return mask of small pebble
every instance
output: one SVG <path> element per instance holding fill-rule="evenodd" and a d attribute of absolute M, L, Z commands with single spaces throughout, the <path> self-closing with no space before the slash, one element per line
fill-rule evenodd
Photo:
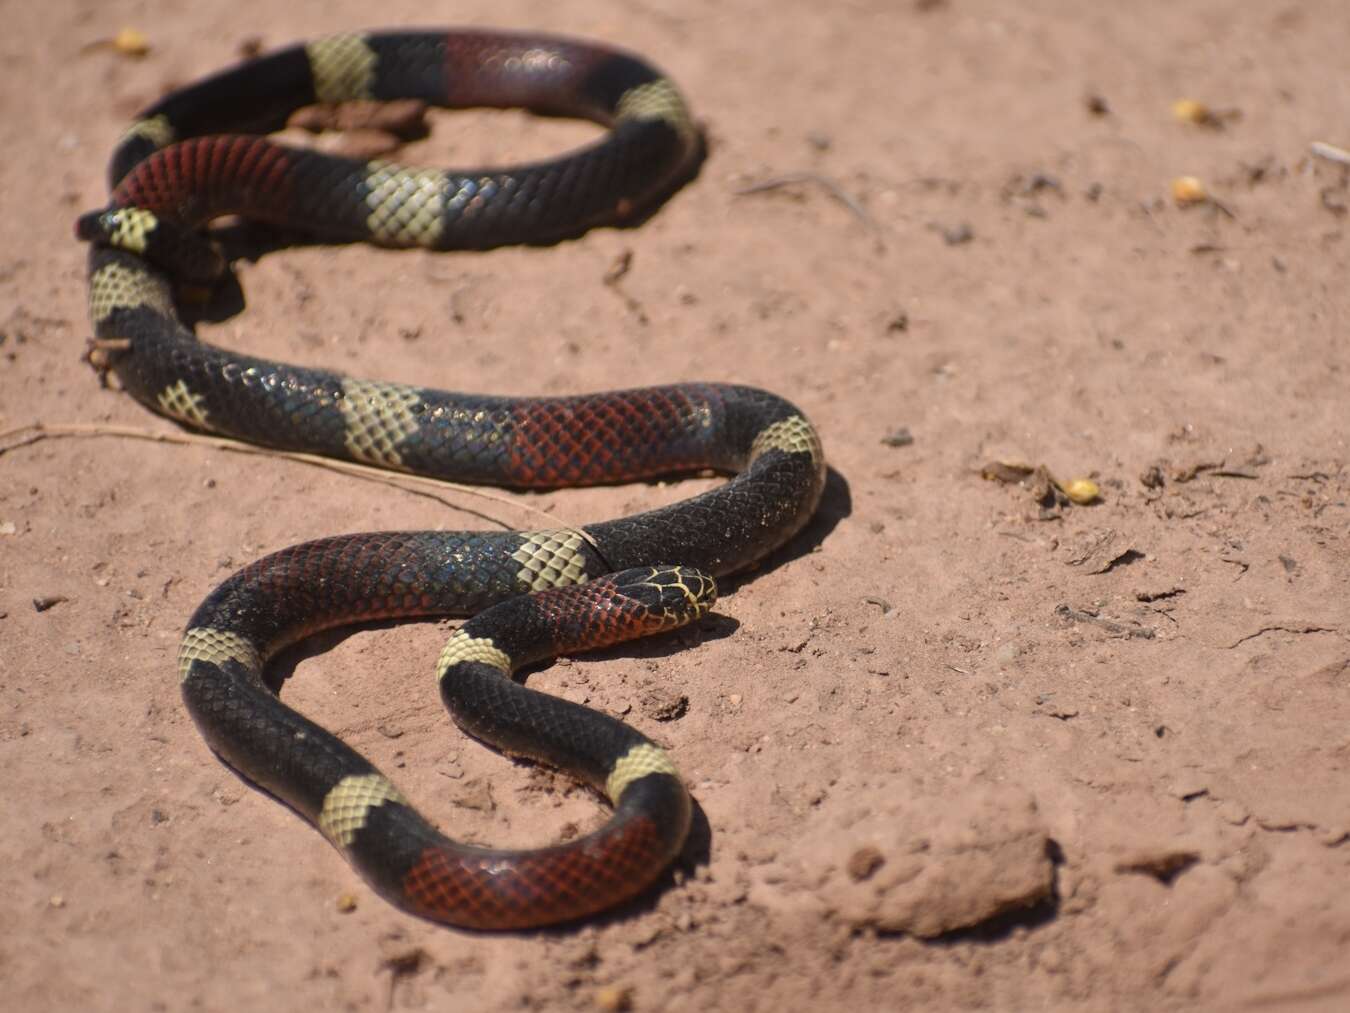
<path fill-rule="evenodd" d="M 1171 110 L 1175 119 L 1180 122 L 1201 126 L 1215 126 L 1219 124 L 1218 117 L 1202 102 L 1192 99 L 1180 99 L 1172 103 Z"/>
<path fill-rule="evenodd" d="M 118 31 L 112 41 L 112 48 L 121 55 L 138 58 L 144 56 L 149 52 L 150 46 L 148 39 L 145 34 L 134 28 L 125 27 Z"/>
<path fill-rule="evenodd" d="M 1097 483 L 1092 480 L 1083 478 L 1069 480 L 1060 486 L 1061 491 L 1074 503 L 1080 505 L 1087 505 L 1100 497 L 1100 488 Z"/>
<path fill-rule="evenodd" d="M 942 229 L 943 238 L 947 245 L 952 246 L 961 245 L 972 241 L 974 237 L 974 229 L 967 223 L 962 223 L 956 226 Z"/>
<path fill-rule="evenodd" d="M 871 877 L 885 862 L 885 858 L 877 848 L 869 845 L 861 847 L 852 853 L 847 862 L 847 873 L 854 882 L 861 882 Z"/>
<path fill-rule="evenodd" d="M 1208 199 L 1208 193 L 1204 185 L 1197 177 L 1189 176 L 1182 176 L 1174 179 L 1171 184 L 1171 190 L 1174 201 L 1179 205 L 1186 206 L 1201 203 Z"/>
<path fill-rule="evenodd" d="M 595 1006 L 606 1013 L 623 1013 L 633 1008 L 633 989 L 628 986 L 609 985 L 602 987 L 596 991 L 594 998 Z"/>
<path fill-rule="evenodd" d="M 1102 95 L 1093 93 L 1087 96 L 1084 101 L 1085 107 L 1090 114 L 1096 116 L 1105 116 L 1110 114 L 1111 110 L 1108 100 Z"/>

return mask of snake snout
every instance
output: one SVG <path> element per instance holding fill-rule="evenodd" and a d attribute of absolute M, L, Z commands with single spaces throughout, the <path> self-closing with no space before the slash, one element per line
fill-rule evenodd
<path fill-rule="evenodd" d="M 715 602 L 717 594 L 716 582 L 712 576 L 694 567 L 671 566 L 633 568 L 612 576 L 616 592 L 635 601 L 661 620 L 661 627 L 669 629 L 693 620 L 707 613 Z"/>
<path fill-rule="evenodd" d="M 105 221 L 106 210 L 99 210 L 85 213 L 76 220 L 74 230 L 75 238 L 82 241 L 91 242 L 101 240 L 105 240 L 108 234 L 108 228 Z"/>

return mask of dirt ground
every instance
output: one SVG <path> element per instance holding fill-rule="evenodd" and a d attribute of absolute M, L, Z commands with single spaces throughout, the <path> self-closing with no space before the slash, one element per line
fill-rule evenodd
<path fill-rule="evenodd" d="M 14 1010 L 463 1010 L 1350 1009 L 1350 530 L 1347 167 L 1309 153 L 1311 141 L 1350 146 L 1345 0 L 1100 4 L 1069 0 L 494 2 L 290 5 L 61 0 L 11 5 L 1 46 L 0 193 L 0 528 L 1 980 Z M 670 748 L 699 803 L 696 833 L 674 876 L 630 909 L 567 930 L 500 936 L 458 933 L 402 915 L 372 893 L 317 832 L 212 757 L 179 703 L 173 659 L 185 618 L 218 580 L 262 553 L 327 533 L 389 527 L 539 526 L 538 510 L 576 524 L 679 499 L 713 479 L 482 500 L 450 489 L 443 502 L 291 461 L 107 434 L 31 440 L 30 422 L 182 433 L 98 380 L 81 359 L 90 330 L 75 216 L 105 200 L 104 164 L 125 122 L 166 90 L 233 61 L 252 38 L 270 47 L 338 30 L 441 23 L 545 29 L 605 39 L 653 57 L 679 82 L 709 133 L 704 171 L 640 229 L 599 231 L 555 247 L 453 255 L 315 247 L 237 265 L 248 308 L 200 333 L 232 348 L 384 379 L 500 393 L 559 393 L 695 379 L 753 383 L 790 397 L 820 426 L 833 475 L 818 521 L 786 551 L 726 591 L 714 620 L 665 640 L 552 665 L 530 684 L 623 715 Z M 508 762 L 456 732 L 434 692 L 433 661 L 451 624 L 424 622 L 335 635 L 297 657 L 285 697 L 365 752 L 452 834 L 477 842 L 536 845 L 604 819 L 597 801 L 560 776 Z M 513 161 L 562 151 L 594 135 L 593 127 L 512 114 L 438 114 L 435 135 L 401 157 L 447 165 Z M 980 477 L 990 462 L 1023 462 L 1101 485 L 1095 505 L 1055 502 L 1042 479 L 1010 484 Z M 130 25 L 151 45 L 141 60 L 95 44 Z M 1182 175 L 1200 179 L 1213 199 L 1179 207 L 1170 187 Z M 1210 108 L 1196 123 L 1178 120 L 1171 103 L 1189 97 Z M 604 277 L 623 255 L 632 265 L 616 285 Z"/>

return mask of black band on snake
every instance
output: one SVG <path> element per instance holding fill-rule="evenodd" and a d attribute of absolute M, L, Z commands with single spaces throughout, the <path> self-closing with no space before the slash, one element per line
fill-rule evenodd
<path fill-rule="evenodd" d="M 699 138 L 675 86 L 643 61 L 607 48 L 560 38 L 475 31 L 344 35 L 279 51 L 170 94 L 133 123 L 111 159 L 111 205 L 81 219 L 76 231 L 94 242 L 90 256 L 90 306 L 96 337 L 125 389 L 150 408 L 196 428 L 267 444 L 466 481 L 514 487 L 554 487 L 623 481 L 710 468 L 734 474 L 726 484 L 663 509 L 578 528 L 511 532 L 386 532 L 336 536 L 287 548 L 243 568 L 214 590 L 191 618 L 179 652 L 182 695 L 205 739 L 226 762 L 311 820 L 377 890 L 403 909 L 463 927 L 516 928 L 575 919 L 617 904 L 650 884 L 680 851 L 690 823 L 690 798 L 665 752 L 612 717 L 524 688 L 510 674 L 529 661 L 672 628 L 706 611 L 715 595 L 713 577 L 746 568 L 791 538 L 813 514 L 823 487 L 824 459 L 814 428 L 792 404 L 761 390 L 712 382 L 533 400 L 451 393 L 265 361 L 201 343 L 177 315 L 166 236 L 176 244 L 215 216 L 233 212 L 333 239 L 442 249 L 553 241 L 632 214 L 687 171 Z M 443 615 L 473 616 L 448 642 L 437 667 L 442 694 L 458 725 L 504 752 L 556 765 L 606 793 L 616 811 L 604 827 L 578 840 L 539 850 L 506 851 L 467 846 L 440 835 L 380 772 L 339 740 L 288 708 L 263 682 L 263 666 L 279 649 L 321 629 L 372 619 Z M 297 151 L 241 130 L 267 130 L 305 104 L 402 97 L 449 106 L 513 106 L 594 120 L 610 128 L 600 141 L 556 160 L 518 168 L 446 172 Z"/>

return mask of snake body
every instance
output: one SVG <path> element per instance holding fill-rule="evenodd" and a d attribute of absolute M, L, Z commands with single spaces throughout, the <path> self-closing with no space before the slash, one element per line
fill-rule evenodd
<path fill-rule="evenodd" d="M 177 315 L 171 264 L 159 245 L 229 211 L 338 239 L 449 248 L 550 241 L 625 217 L 650 202 L 687 170 L 698 140 L 677 89 L 643 60 L 601 46 L 548 36 L 471 32 L 346 35 L 281 50 L 172 93 L 146 111 L 125 134 L 112 159 L 110 205 L 81 219 L 76 231 L 90 240 L 90 309 L 97 340 L 123 387 L 146 406 L 194 428 L 393 468 L 510 487 L 550 487 L 617 482 L 704 469 L 733 473 L 728 483 L 671 506 L 583 527 L 511 532 L 382 532 L 334 536 L 280 550 L 233 574 L 207 597 L 189 621 L 179 652 L 180 687 L 188 710 L 218 756 L 312 821 L 379 892 L 404 909 L 448 923 L 479 928 L 513 928 L 571 920 L 612 906 L 648 886 L 678 852 L 689 829 L 690 799 L 666 753 L 613 718 L 524 688 L 510 674 L 533 660 L 674 627 L 707 610 L 715 593 L 713 578 L 749 567 L 797 533 L 817 508 L 825 464 L 817 433 L 799 410 L 779 396 L 737 384 L 693 383 L 567 397 L 521 398 L 452 393 L 267 361 L 201 343 Z M 422 818 L 393 784 L 355 751 L 284 704 L 263 680 L 264 666 L 278 650 L 321 629 L 375 618 L 473 615 L 450 639 L 437 666 L 442 695 L 460 727 L 502 750 L 557 765 L 604 792 L 616 811 L 599 831 L 553 847 L 522 852 L 479 848 L 451 841 Z M 242 129 L 268 129 L 304 103 L 413 97 L 445 105 L 515 106 L 596 120 L 610 128 L 599 142 L 555 160 L 517 168 L 446 172 L 293 151 Z"/>

